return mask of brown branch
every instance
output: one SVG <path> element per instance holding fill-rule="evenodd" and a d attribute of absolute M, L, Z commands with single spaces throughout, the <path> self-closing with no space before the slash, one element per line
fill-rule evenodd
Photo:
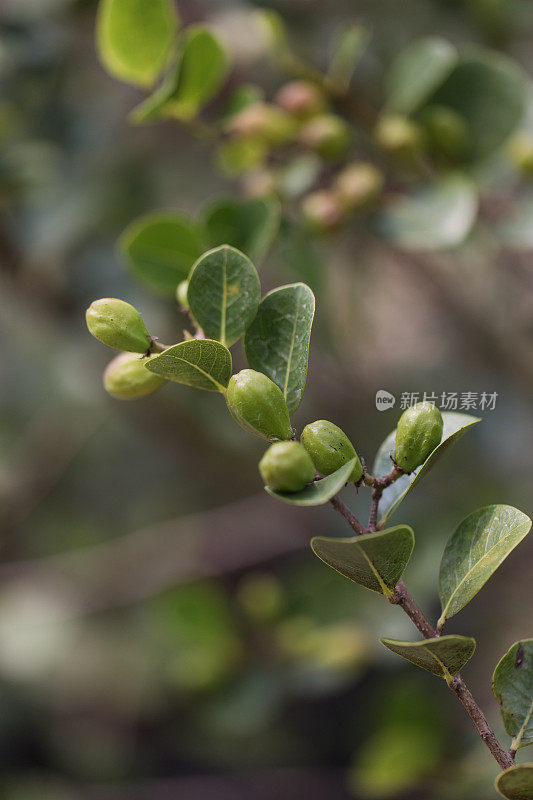
<path fill-rule="evenodd" d="M 328 501 L 332 506 L 345 520 L 355 533 L 357 535 L 368 533 L 368 531 L 357 518 L 353 513 L 340 499 L 337 494 Z"/>

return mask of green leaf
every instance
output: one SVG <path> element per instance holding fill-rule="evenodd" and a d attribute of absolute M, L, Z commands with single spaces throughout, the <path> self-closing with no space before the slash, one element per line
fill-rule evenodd
<path fill-rule="evenodd" d="M 405 642 L 381 638 L 380 640 L 385 647 L 414 664 L 449 682 L 462 668 L 470 659 L 475 651 L 476 643 L 473 638 L 456 635 L 447 635 L 416 642 Z"/>
<path fill-rule="evenodd" d="M 529 638 L 515 643 L 497 665 L 493 677 L 493 692 L 499 704 L 504 725 L 507 732 L 513 739 L 511 746 L 514 751 L 533 743 L 533 639 Z"/>
<path fill-rule="evenodd" d="M 387 73 L 385 86 L 386 98 L 386 106 L 389 111 L 405 114 L 409 114 L 418 109 L 449 75 L 456 63 L 458 56 L 455 47 L 445 39 L 438 37 L 427 37 L 413 42 L 401 52 L 391 65 Z"/>
<path fill-rule="evenodd" d="M 302 283 L 296 283 L 276 288 L 268 293 L 260 303 L 256 317 L 247 331 L 244 342 L 246 358 L 249 366 L 253 369 L 267 375 L 282 391 L 291 415 L 300 405 L 306 383 L 310 337 L 315 308 L 315 298 L 308 286 Z"/>
<path fill-rule="evenodd" d="M 395 587 L 401 577 L 410 558 L 414 545 L 414 534 L 410 526 L 400 525 L 383 531 L 347 538 L 314 537 L 310 543 L 315 554 L 323 561 L 337 571 L 354 582 L 391 598 Z"/>
<path fill-rule="evenodd" d="M 222 244 L 229 244 L 245 253 L 256 263 L 261 263 L 276 236 L 279 228 L 281 214 L 279 202 L 272 198 L 254 198 L 246 200 L 221 199 L 210 204 L 205 212 L 204 223 L 207 233 L 209 247 L 216 247 Z"/>
<path fill-rule="evenodd" d="M 533 763 L 523 763 L 511 767 L 505 770 L 498 775 L 495 781 L 495 787 L 500 794 L 508 800 L 533 800 Z"/>
<path fill-rule="evenodd" d="M 420 467 L 411 474 L 403 476 L 393 484 L 385 489 L 379 502 L 380 524 L 384 524 L 394 513 L 410 491 L 431 468 L 450 446 L 459 440 L 465 432 L 481 420 L 470 415 L 453 412 L 443 412 L 443 434 L 441 442 Z M 379 478 L 390 471 L 391 465 L 390 457 L 394 452 L 395 446 L 396 428 L 383 442 L 377 454 L 373 467 L 373 474 Z"/>
<path fill-rule="evenodd" d="M 128 266 L 134 275 L 159 293 L 173 296 L 179 283 L 188 277 L 191 267 L 202 252 L 202 238 L 199 226 L 189 216 L 173 211 L 161 211 L 142 216 L 131 224 L 123 234 L 120 240 L 120 248 Z"/>
<path fill-rule="evenodd" d="M 172 0 L 101 0 L 98 9 L 96 31 L 96 42 L 100 60 L 109 73 L 118 79 L 144 87 L 149 88 L 163 69 L 178 28 L 178 18 Z"/>
<path fill-rule="evenodd" d="M 470 133 L 470 158 L 475 159 L 485 158 L 501 146 L 520 123 L 524 115 L 526 103 L 526 83 L 525 76 L 515 62 L 500 53 L 471 47 L 461 57 L 459 62 L 443 84 L 431 98 L 431 102 L 450 107 L 462 116 L 468 125 Z"/>
<path fill-rule="evenodd" d="M 371 31 L 362 24 L 352 24 L 345 27 L 341 34 L 329 66 L 327 77 L 337 89 L 344 91 L 348 89 L 355 69 L 371 38 Z"/>
<path fill-rule="evenodd" d="M 504 505 L 490 505 L 475 511 L 465 518 L 458 526 L 447 543 L 441 563 L 439 575 L 439 589 L 442 611 L 439 626 L 463 608 L 477 593 L 509 554 L 529 532 L 532 521 L 522 512 L 510 506 Z"/>
<path fill-rule="evenodd" d="M 218 391 L 224 394 L 232 373 L 232 362 L 231 355 L 228 349 L 218 342 L 208 339 L 193 339 L 176 344 L 150 360 L 146 366 L 149 370 L 170 380 L 197 388 L 212 391 Z"/>
<path fill-rule="evenodd" d="M 470 179 L 463 174 L 455 173 L 437 179 L 414 191 L 411 195 L 399 196 L 377 215 L 376 222 L 378 232 L 385 239 L 402 248 L 414 250 L 431 250 L 452 247 L 461 243 L 469 233 L 476 219 L 478 210 L 478 199 L 476 187 Z"/>
<path fill-rule="evenodd" d="M 290 504 L 300 506 L 318 506 L 326 503 L 344 487 L 355 465 L 356 459 L 352 459 L 335 472 L 319 480 L 316 480 L 299 492 L 291 493 L 277 492 L 265 486 L 265 491 L 278 499 Z"/>
<path fill-rule="evenodd" d="M 241 337 L 256 315 L 260 298 L 260 282 L 254 265 L 242 252 L 228 245 L 223 245 L 202 255 L 195 264 L 190 274 L 187 297 L 191 312 L 201 327 L 208 336 L 219 341 L 229 347 Z"/>

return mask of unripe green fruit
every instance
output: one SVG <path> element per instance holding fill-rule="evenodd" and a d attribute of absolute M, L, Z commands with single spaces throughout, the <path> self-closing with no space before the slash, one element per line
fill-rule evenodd
<path fill-rule="evenodd" d="M 420 125 L 403 116 L 390 114 L 382 116 L 377 123 L 375 130 L 375 138 L 379 146 L 390 155 L 405 163 L 413 163 L 422 154 L 424 146 L 424 135 Z"/>
<path fill-rule="evenodd" d="M 228 408 L 236 422 L 249 432 L 271 441 L 277 439 L 286 440 L 291 439 L 293 434 L 288 410 L 283 394 L 277 385 L 262 373 L 249 369 L 245 369 L 231 377 L 227 388 L 226 397 Z"/>
<path fill-rule="evenodd" d="M 394 460 L 399 467 L 407 473 L 411 472 L 423 463 L 431 453 L 441 442 L 443 430 L 443 420 L 439 409 L 433 404 L 429 402 L 422 402 L 408 408 L 401 416 L 397 426 Z"/>
<path fill-rule="evenodd" d="M 86 315 L 87 326 L 91 334 L 102 343 L 114 349 L 130 352 L 139 353 L 146 353 L 151 345 L 151 338 L 139 313 L 132 305 L 119 299 L 111 298 L 104 298 L 93 302 L 87 310 Z"/>
<path fill-rule="evenodd" d="M 271 170 L 264 168 L 250 173 L 244 177 L 243 184 L 243 189 L 244 193 L 247 197 L 258 198 L 262 198 L 276 193 L 277 189 L 277 182 L 275 173 Z"/>
<path fill-rule="evenodd" d="M 467 151 L 469 143 L 469 128 L 463 117 L 452 109 L 441 105 L 434 105 L 426 108 L 423 113 L 421 119 L 429 146 L 437 153 L 455 160 L 464 157 Z"/>
<path fill-rule="evenodd" d="M 135 353 L 124 352 L 115 357 L 108 365 L 104 372 L 103 379 L 104 387 L 109 394 L 118 399 L 125 400 L 136 399 L 151 394 L 166 383 L 166 379 L 149 371 L 145 366 L 154 356 L 144 358 Z"/>
<path fill-rule="evenodd" d="M 323 158 L 329 160 L 338 160 L 344 157 L 348 151 L 353 141 L 353 128 L 340 117 L 334 114 L 322 114 L 311 119 L 303 126 L 300 132 L 300 140 L 302 144 L 315 152 Z"/>
<path fill-rule="evenodd" d="M 188 294 L 188 280 L 183 280 L 178 284 L 176 292 L 176 298 L 178 303 L 181 308 L 188 310 L 189 306 L 187 292 Z"/>
<path fill-rule="evenodd" d="M 316 233 L 326 233 L 336 231 L 342 224 L 345 220 L 345 210 L 336 194 L 329 190 L 321 190 L 310 193 L 302 200 L 301 209 L 304 220 Z"/>
<path fill-rule="evenodd" d="M 336 425 L 326 420 L 319 420 L 306 426 L 301 435 L 301 443 L 309 454 L 317 471 L 326 476 L 334 472 L 352 459 L 356 458 L 355 466 L 348 480 L 356 483 L 363 477 L 363 467 L 352 444 L 344 432 Z"/>
<path fill-rule="evenodd" d="M 305 449 L 300 443 L 293 441 L 288 442 L 278 442 L 274 444 L 266 451 L 259 464 L 259 469 L 265 484 L 276 491 L 291 492 L 299 492 L 315 478 L 315 468 L 309 455 Z"/>
<path fill-rule="evenodd" d="M 519 172 L 523 175 L 530 178 L 533 177 L 533 136 L 525 132 L 521 132 L 512 138 L 508 146 L 508 152 L 510 160 Z"/>
<path fill-rule="evenodd" d="M 284 144 L 295 138 L 297 127 L 296 121 L 280 108 L 262 102 L 258 102 L 247 106 L 241 111 L 230 118 L 228 125 L 228 130 L 231 135 L 240 138 L 259 138 L 272 145 Z"/>
<path fill-rule="evenodd" d="M 334 190 L 343 207 L 348 210 L 361 210 L 369 208 L 375 203 L 384 185 L 384 177 L 381 171 L 368 162 L 353 162 L 345 167 L 337 176 L 334 183 Z"/>
<path fill-rule="evenodd" d="M 315 84 L 311 82 L 302 80 L 295 80 L 286 84 L 279 90 L 274 99 L 279 106 L 292 116 L 302 119 L 321 113 L 326 109 L 326 99 L 324 94 L 320 88 Z"/>

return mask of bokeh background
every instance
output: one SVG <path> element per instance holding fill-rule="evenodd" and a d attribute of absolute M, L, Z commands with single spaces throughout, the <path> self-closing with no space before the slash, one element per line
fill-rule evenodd
<path fill-rule="evenodd" d="M 331 509 L 290 509 L 265 496 L 255 467 L 264 447 L 233 424 L 220 397 L 171 384 L 152 398 L 121 404 L 104 394 L 100 375 L 110 356 L 86 333 L 83 311 L 96 296 L 121 296 L 136 305 L 163 341 L 177 341 L 183 321 L 173 304 L 148 295 L 130 277 L 116 251 L 116 239 L 136 215 L 168 206 L 196 214 L 210 198 L 238 191 L 216 168 L 209 148 L 175 123 L 131 128 L 125 119 L 140 95 L 103 72 L 92 39 L 97 4 L 91 0 L 4 0 L 0 6 L 0 330 L 1 334 L 0 467 L 0 728 L 1 796 L 7 800 L 198 800 L 400 798 L 493 798 L 494 762 L 445 685 L 385 652 L 377 636 L 410 637 L 413 631 L 398 610 L 329 570 L 312 555 L 308 543 L 312 535 L 346 533 Z M 467 512 L 487 503 L 505 502 L 531 513 L 533 402 L 533 263 L 527 251 L 498 248 L 486 227 L 475 231 L 461 249 L 438 258 L 431 268 L 374 240 L 362 224 L 314 246 L 300 259 L 288 260 L 274 247 L 260 272 L 265 289 L 298 278 L 310 281 L 319 298 L 306 396 L 294 420 L 299 427 L 316 418 L 330 418 L 345 428 L 368 463 L 400 413 L 375 409 L 374 392 L 497 392 L 497 403 L 405 502 L 397 519 L 413 526 L 418 542 L 405 579 L 431 620 L 438 616 L 437 577 L 439 558 L 448 535 Z M 357 79 L 378 102 L 382 69 L 405 44 L 420 35 L 440 34 L 457 43 L 480 43 L 509 53 L 532 74 L 533 5 L 511 0 L 409 0 L 355 1 L 283 0 L 269 5 L 281 12 L 299 50 L 321 67 L 333 37 L 347 20 L 364 20 L 375 34 Z M 498 734 L 505 737 L 489 684 L 494 666 L 513 641 L 532 634 L 531 581 L 533 542 L 525 541 L 448 629 L 477 636 L 478 650 L 464 674 Z M 230 36 L 236 59 L 232 81 L 256 81 L 271 93 L 285 77 L 252 46 L 247 19 L 251 6 L 232 0 L 179 1 L 185 22 L 210 21 Z M 527 193 L 527 185 L 505 177 L 502 194 Z M 364 514 L 366 499 L 351 491 L 344 499 Z"/>

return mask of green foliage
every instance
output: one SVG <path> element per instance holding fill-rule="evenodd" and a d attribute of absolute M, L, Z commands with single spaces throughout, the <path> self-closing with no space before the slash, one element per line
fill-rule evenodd
<path fill-rule="evenodd" d="M 533 639 L 526 639 L 515 643 L 500 661 L 495 669 L 493 677 L 493 692 L 499 704 L 504 725 L 507 732 L 513 739 L 511 746 L 514 751 L 533 743 Z"/>
<path fill-rule="evenodd" d="M 414 533 L 408 526 L 400 525 L 392 528 L 374 533 L 365 534 L 348 539 L 319 537 L 312 539 L 311 546 L 315 554 L 328 565 L 354 582 L 390 598 L 408 563 L 414 547 Z"/>
<path fill-rule="evenodd" d="M 499 774 L 495 781 L 495 786 L 499 793 L 508 800 L 533 800 L 533 763 L 524 763 L 510 767 Z"/>
<path fill-rule="evenodd" d="M 307 377 L 309 345 L 315 308 L 315 298 L 309 287 L 301 283 L 276 288 L 268 293 L 259 304 L 257 314 L 246 332 L 244 343 L 246 358 L 250 367 L 267 375 L 281 389 L 291 415 L 298 407 L 302 399 Z"/>
<path fill-rule="evenodd" d="M 448 635 L 439 637 L 430 638 L 417 642 L 402 642 L 384 638 L 379 639 L 388 649 L 404 658 L 412 663 L 449 682 L 462 668 L 470 659 L 475 651 L 476 643 L 473 638 L 456 635 Z"/>
<path fill-rule="evenodd" d="M 206 339 L 194 339 L 176 344 L 153 358 L 147 363 L 147 367 L 150 371 L 167 379 L 201 389 L 225 393 L 231 375 L 232 365 L 231 355 L 225 346 L 217 341 Z"/>
<path fill-rule="evenodd" d="M 443 420 L 443 430 L 442 441 L 428 457 L 419 469 L 409 475 L 403 476 L 384 490 L 379 505 L 379 511 L 381 515 L 380 524 L 384 524 L 395 512 L 410 491 L 433 466 L 449 447 L 459 440 L 467 430 L 468 430 L 481 420 L 470 415 L 454 412 L 444 412 L 442 416 Z M 373 467 L 374 474 L 379 475 L 385 474 L 390 467 L 390 455 L 395 449 L 396 429 L 384 441 L 378 451 Z"/>
<path fill-rule="evenodd" d="M 223 244 L 228 244 L 244 252 L 255 264 L 263 261 L 278 232 L 280 223 L 280 209 L 279 202 L 272 198 L 253 198 L 244 200 L 224 199 L 213 202 L 207 207 L 204 217 L 204 222 L 208 246 L 217 247 Z"/>
<path fill-rule="evenodd" d="M 306 507 L 322 505 L 326 503 L 339 492 L 342 487 L 346 484 L 355 464 L 355 460 L 351 460 L 329 476 L 315 481 L 297 493 L 287 493 L 274 491 L 267 486 L 266 491 L 274 497 L 285 502 L 293 505 Z"/>
<path fill-rule="evenodd" d="M 409 114 L 415 111 L 425 102 L 447 77 L 457 62 L 457 52 L 454 46 L 441 37 L 429 37 L 416 40 L 405 48 L 391 64 L 385 78 L 386 106 L 391 111 L 402 114 Z"/>
<path fill-rule="evenodd" d="M 178 18 L 172 0 L 100 0 L 98 11 L 96 38 L 99 55 L 104 66 L 113 76 L 121 80 L 147 88 L 152 85 L 165 65 L 178 28 Z"/>
<path fill-rule="evenodd" d="M 345 27 L 341 32 L 328 68 L 327 77 L 338 90 L 347 91 L 350 85 L 351 80 L 358 63 L 365 51 L 371 37 L 371 33 L 368 28 L 361 24 L 352 24 Z"/>
<path fill-rule="evenodd" d="M 439 575 L 439 589 L 442 611 L 439 625 L 462 609 L 477 593 L 509 554 L 527 534 L 531 527 L 531 520 L 522 512 L 510 506 L 500 505 L 491 505 L 473 512 L 462 521 L 452 535 L 446 546 L 441 563 Z"/>
<path fill-rule="evenodd" d="M 207 335 L 228 346 L 234 344 L 244 333 L 256 315 L 260 297 L 260 285 L 258 276 L 253 264 L 244 254 L 233 247 L 223 245 L 204 254 L 194 265 L 190 274 L 187 296 L 189 307 L 194 317 Z"/>
<path fill-rule="evenodd" d="M 133 222 L 122 235 L 120 242 L 120 248 L 127 264 L 134 275 L 158 293 L 170 296 L 174 296 L 178 284 L 188 277 L 191 268 L 202 252 L 202 235 L 199 226 L 189 217 L 179 212 L 171 211 L 161 211 L 144 215 Z"/>
<path fill-rule="evenodd" d="M 380 212 L 376 222 L 379 232 L 384 238 L 405 249 L 418 250 L 435 250 L 457 246 L 466 238 L 475 222 L 478 208 L 477 190 L 471 179 L 462 173 L 455 173 L 430 182 L 420 188 L 415 189 L 412 194 L 400 196 L 387 207 Z"/>

